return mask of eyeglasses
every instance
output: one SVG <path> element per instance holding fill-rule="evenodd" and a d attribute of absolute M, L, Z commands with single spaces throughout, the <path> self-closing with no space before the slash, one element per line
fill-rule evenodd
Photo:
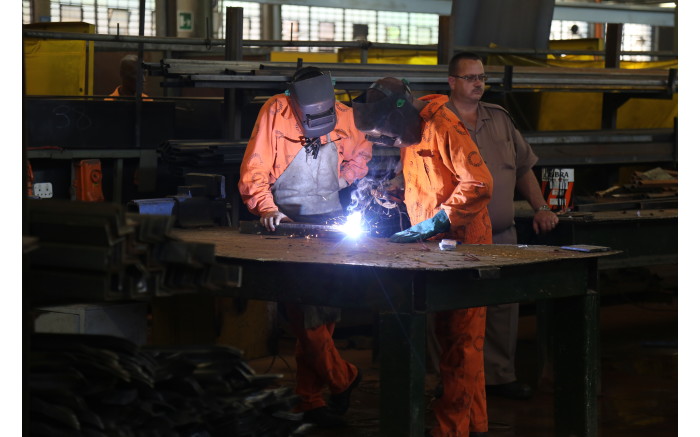
<path fill-rule="evenodd" d="M 473 74 L 470 74 L 466 75 L 461 75 L 463 76 L 455 75 L 449 75 L 456 78 L 460 78 L 467 81 L 468 82 L 472 83 L 477 81 L 486 82 L 488 78 L 486 74 L 478 74 L 480 75 Z"/>

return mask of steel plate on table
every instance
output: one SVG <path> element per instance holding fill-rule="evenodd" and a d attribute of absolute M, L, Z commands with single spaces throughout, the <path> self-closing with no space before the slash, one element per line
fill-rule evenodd
<path fill-rule="evenodd" d="M 315 238 L 289 238 L 282 235 L 257 235 L 245 234 L 230 228 L 208 228 L 197 229 L 173 229 L 173 235 L 185 241 L 216 244 L 216 256 L 233 261 L 250 260 L 263 262 L 306 263 L 333 265 L 347 265 L 418 270 L 454 270 L 509 266 L 579 258 L 597 258 L 621 253 L 616 250 L 592 253 L 564 250 L 557 246 L 515 245 L 479 245 L 461 244 L 454 250 L 448 251 L 440 250 L 437 241 L 402 244 L 389 242 L 386 238 L 333 239 Z"/>
<path fill-rule="evenodd" d="M 268 231 L 259 221 L 241 221 L 239 230 L 241 234 L 272 235 L 294 237 L 319 237 L 342 238 L 345 234 L 333 225 L 326 225 L 292 222 L 294 223 L 280 223 L 273 232 Z"/>

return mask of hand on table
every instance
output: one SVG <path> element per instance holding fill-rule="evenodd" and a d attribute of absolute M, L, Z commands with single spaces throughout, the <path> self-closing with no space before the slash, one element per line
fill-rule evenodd
<path fill-rule="evenodd" d="M 274 211 L 272 212 L 264 213 L 260 218 L 260 223 L 265 226 L 268 231 L 275 232 L 276 226 L 283 222 L 292 222 L 292 220 L 284 214 L 278 211 Z"/>
<path fill-rule="evenodd" d="M 555 228 L 559 221 L 558 216 L 554 212 L 546 210 L 538 210 L 535 214 L 533 220 L 533 228 L 536 234 L 545 233 L 552 231 Z"/>

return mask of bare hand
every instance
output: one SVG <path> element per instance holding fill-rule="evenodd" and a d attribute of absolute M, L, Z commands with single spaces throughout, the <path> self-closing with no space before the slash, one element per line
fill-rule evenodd
<path fill-rule="evenodd" d="M 559 221 L 558 217 L 555 213 L 551 211 L 542 210 L 536 212 L 533 221 L 533 228 L 536 234 L 545 233 L 552 231 L 555 228 Z"/>
<path fill-rule="evenodd" d="M 292 222 L 292 220 L 282 213 L 278 211 L 274 211 L 272 212 L 264 213 L 260 218 L 260 223 L 265 226 L 268 231 L 275 232 L 276 226 L 283 222 Z"/>

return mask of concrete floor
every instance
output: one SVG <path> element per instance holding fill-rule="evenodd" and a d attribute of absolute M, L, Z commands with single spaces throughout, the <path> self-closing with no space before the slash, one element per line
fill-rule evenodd
<path fill-rule="evenodd" d="M 678 435 L 678 317 L 675 285 L 665 279 L 653 285 L 658 293 L 641 297 L 622 294 L 614 298 L 614 302 L 607 304 L 604 299 L 601 309 L 601 389 L 598 400 L 599 408 L 599 437 L 627 437 L 643 435 L 647 437 L 665 437 Z M 493 437 L 540 437 L 553 436 L 553 398 L 545 383 L 538 383 L 535 334 L 536 322 L 534 315 L 528 315 L 528 307 L 523 307 L 520 323 L 517 366 L 519 378 L 538 388 L 532 400 L 520 401 L 491 397 L 487 399 L 490 427 L 489 435 Z M 311 437 L 379 437 L 379 365 L 372 360 L 371 337 L 344 335 L 342 329 L 337 329 L 336 342 L 343 356 L 363 369 L 364 379 L 353 394 L 351 408 L 346 415 L 349 427 L 330 430 L 310 428 L 304 435 Z M 295 361 L 292 354 L 294 339 L 286 335 L 279 340 L 279 352 L 278 356 L 261 358 L 248 362 L 259 373 L 280 373 L 285 376 L 279 381 L 281 385 L 294 386 Z M 433 423 L 430 403 L 434 379 L 429 375 L 426 379 L 427 426 Z M 622 283 L 630 285 L 624 276 L 608 280 L 608 286 L 619 290 Z M 648 276 L 643 282 L 649 286 Z"/>

